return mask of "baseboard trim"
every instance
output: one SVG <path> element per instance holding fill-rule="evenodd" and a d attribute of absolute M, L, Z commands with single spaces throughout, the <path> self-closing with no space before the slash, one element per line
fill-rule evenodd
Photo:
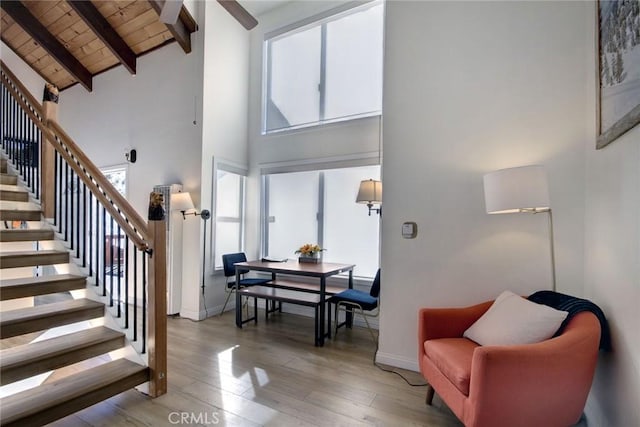
<path fill-rule="evenodd" d="M 405 369 L 417 372 L 419 372 L 419 366 L 416 360 L 393 354 L 378 351 L 376 354 L 376 362 L 399 368 Z"/>
<path fill-rule="evenodd" d="M 181 317 L 186 318 L 193 320 L 199 321 L 204 319 L 206 314 L 205 310 L 200 310 L 198 311 L 181 309 L 179 313 Z"/>

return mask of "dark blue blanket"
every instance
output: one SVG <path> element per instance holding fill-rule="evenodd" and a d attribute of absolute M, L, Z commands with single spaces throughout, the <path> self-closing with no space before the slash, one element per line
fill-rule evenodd
<path fill-rule="evenodd" d="M 575 297 L 552 291 L 545 290 L 538 291 L 528 297 L 529 300 L 533 302 L 546 305 L 556 309 L 569 312 L 569 314 L 560 327 L 554 336 L 560 335 L 572 317 L 576 314 L 583 311 L 589 311 L 595 314 L 600 323 L 601 327 L 600 349 L 607 351 L 611 351 L 611 339 L 608 324 L 603 312 L 596 304 L 588 300 Z"/>

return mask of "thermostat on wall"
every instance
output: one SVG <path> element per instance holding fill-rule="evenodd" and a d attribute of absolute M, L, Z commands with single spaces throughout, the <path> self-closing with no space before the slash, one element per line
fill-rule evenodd
<path fill-rule="evenodd" d="M 402 225 L 402 237 L 406 239 L 412 239 L 416 237 L 417 235 L 418 227 L 417 229 L 417 224 L 414 222 L 404 222 Z"/>

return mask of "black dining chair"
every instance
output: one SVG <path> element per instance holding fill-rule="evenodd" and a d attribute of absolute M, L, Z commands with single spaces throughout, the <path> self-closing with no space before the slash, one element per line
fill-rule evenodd
<path fill-rule="evenodd" d="M 240 253 L 224 254 L 222 255 L 223 269 L 226 280 L 226 284 L 225 291 L 227 294 L 223 308 L 220 314 L 221 316 L 223 314 L 227 304 L 232 294 L 239 288 L 264 284 L 270 281 L 270 279 L 260 278 L 244 278 L 242 273 L 238 286 L 236 286 L 235 279 L 236 268 L 234 264 L 247 261 L 245 253 L 241 252 Z"/>
<path fill-rule="evenodd" d="M 378 269 L 369 293 L 353 289 L 347 289 L 331 297 L 327 301 L 336 305 L 335 312 L 335 328 L 334 339 L 337 334 L 338 328 L 346 323 L 338 324 L 338 316 L 340 310 L 347 311 L 362 315 L 366 323 L 368 329 L 375 343 L 376 337 L 368 321 L 368 317 L 377 317 L 379 313 L 380 277 L 381 270 Z"/>

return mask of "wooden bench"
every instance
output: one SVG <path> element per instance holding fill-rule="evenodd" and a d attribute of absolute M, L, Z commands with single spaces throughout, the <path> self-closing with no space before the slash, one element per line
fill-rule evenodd
<path fill-rule="evenodd" d="M 271 281 L 264 285 L 276 288 L 305 292 L 320 294 L 320 283 L 312 283 L 288 280 L 277 279 Z M 349 288 L 339 286 L 327 285 L 325 287 L 325 294 L 331 296 L 339 293 Z M 275 301 L 270 309 L 267 304 L 265 314 L 266 319 L 270 313 L 278 312 L 282 312 L 282 305 L 281 303 L 286 301 L 280 301 L 277 308 L 275 306 Z M 328 306 L 328 317 L 331 313 L 330 306 Z M 328 319 L 328 324 L 330 327 L 330 319 Z M 330 331 L 328 331 L 328 335 L 330 338 Z"/>
<path fill-rule="evenodd" d="M 310 283 L 287 280 L 276 279 L 269 282 L 265 285 L 276 288 L 292 290 L 311 293 L 320 293 L 320 283 Z M 325 289 L 325 293 L 329 295 L 333 295 L 343 291 L 348 288 L 338 286 L 326 285 Z"/>
<path fill-rule="evenodd" d="M 242 321 L 243 324 L 253 320 L 256 324 L 258 319 L 257 308 L 257 298 L 263 299 L 267 302 L 266 313 L 267 318 L 270 311 L 268 307 L 269 301 L 283 303 L 290 303 L 314 308 L 315 344 L 318 347 L 319 322 L 320 295 L 309 291 L 303 291 L 273 287 L 270 282 L 269 286 L 253 286 L 240 289 L 239 292 L 241 296 L 254 297 L 254 316 Z M 329 323 L 328 331 L 332 330 Z M 329 322 L 330 316 L 327 316 Z"/>

